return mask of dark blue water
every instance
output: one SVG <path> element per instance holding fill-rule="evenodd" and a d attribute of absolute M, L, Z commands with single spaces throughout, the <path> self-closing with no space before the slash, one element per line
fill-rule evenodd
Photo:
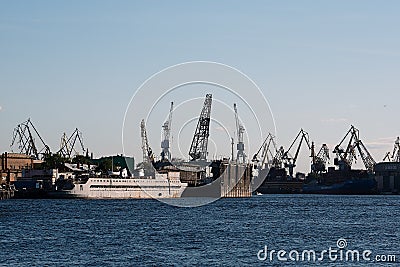
<path fill-rule="evenodd" d="M 0 266 L 193 266 L 280 266 L 284 265 L 377 266 L 400 265 L 400 196 L 321 196 L 299 195 L 265 195 L 244 199 L 222 199 L 209 205 L 195 208 L 181 208 L 167 205 L 155 200 L 12 200 L 0 201 Z M 372 258 L 376 255 L 396 255 L 397 263 L 357 262 L 332 262 L 326 257 L 322 262 L 294 261 L 283 262 L 276 259 L 261 261 L 257 258 L 257 253 L 267 245 L 269 249 L 291 251 L 309 249 L 321 251 L 330 247 L 337 248 L 336 241 L 340 238 L 345 238 L 348 243 L 346 249 L 372 250 Z"/>

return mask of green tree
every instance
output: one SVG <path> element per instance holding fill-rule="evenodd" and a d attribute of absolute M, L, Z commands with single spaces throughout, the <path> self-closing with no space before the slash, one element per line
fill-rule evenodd
<path fill-rule="evenodd" d="M 44 162 L 41 166 L 45 169 L 53 169 L 60 168 L 64 166 L 64 163 L 68 161 L 67 159 L 58 154 L 46 154 L 44 157 Z"/>
<path fill-rule="evenodd" d="M 110 158 L 102 158 L 98 165 L 96 169 L 96 171 L 100 171 L 104 173 L 105 173 L 110 170 L 112 169 L 112 159 Z"/>
<path fill-rule="evenodd" d="M 72 163 L 79 164 L 91 164 L 90 159 L 88 157 L 81 155 L 77 155 L 72 159 Z"/>

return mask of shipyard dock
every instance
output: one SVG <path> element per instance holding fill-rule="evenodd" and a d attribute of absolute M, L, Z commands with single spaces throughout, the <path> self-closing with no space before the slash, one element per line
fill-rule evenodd
<path fill-rule="evenodd" d="M 382 162 L 375 161 L 362 140 L 358 129 L 352 125 L 340 142 L 330 152 L 328 146 L 324 143 L 318 152 L 308 133 L 301 129 L 287 149 L 276 144 L 275 138 L 270 132 L 255 155 L 249 159 L 245 152 L 244 135 L 244 127 L 239 119 L 237 105 L 233 104 L 236 138 L 231 138 L 231 154 L 209 160 L 208 141 L 210 133 L 212 94 L 207 94 L 204 101 L 188 153 L 189 159 L 174 159 L 170 150 L 171 126 L 173 107 L 172 101 L 168 118 L 162 126 L 161 154 L 156 155 L 150 147 L 144 119 L 140 123 L 143 161 L 136 165 L 134 158 L 121 155 L 105 157 L 94 159 L 92 154 L 83 144 L 81 132 L 76 128 L 70 137 L 63 134 L 59 150 L 52 152 L 33 124 L 29 119 L 15 127 L 11 146 L 21 149 L 18 153 L 10 153 L 6 152 L 1 155 L 1 170 L 0 199 L 23 197 L 44 197 L 60 188 L 73 187 L 85 178 L 100 176 L 111 178 L 143 177 L 154 178 L 157 173 L 179 172 L 180 181 L 187 185 L 181 197 L 199 197 L 232 198 L 249 197 L 255 194 L 299 194 L 303 193 L 316 194 L 400 194 L 400 137 L 396 141 L 392 152 L 388 152 Z M 311 158 L 310 171 L 306 173 L 296 172 L 298 156 L 304 144 L 310 153 L 306 156 Z M 365 169 L 353 169 L 356 157 L 364 164 Z M 330 155 L 334 153 L 333 166 L 328 166 Z M 21 146 L 21 144 L 32 144 L 28 146 Z"/>

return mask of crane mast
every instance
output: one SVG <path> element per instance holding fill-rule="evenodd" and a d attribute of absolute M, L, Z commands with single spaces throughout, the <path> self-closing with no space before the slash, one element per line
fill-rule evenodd
<path fill-rule="evenodd" d="M 171 126 L 172 122 L 173 104 L 173 102 L 171 102 L 171 104 L 169 114 L 167 121 L 165 121 L 162 127 L 163 129 L 163 139 L 161 143 L 162 152 L 161 153 L 161 160 L 164 161 L 166 160 L 169 161 L 171 160 L 170 145 Z"/>
<path fill-rule="evenodd" d="M 236 103 L 234 103 L 235 120 L 236 124 L 237 140 L 237 154 L 236 158 L 237 162 L 241 163 L 245 163 L 246 159 L 246 156 L 244 152 L 244 144 L 243 140 L 244 132 L 245 130 L 243 126 L 240 122 L 238 114 L 237 107 Z"/>
<path fill-rule="evenodd" d="M 207 160 L 207 150 L 209 133 L 210 119 L 212 99 L 212 94 L 207 94 L 204 103 L 198 122 L 193 138 L 189 152 L 192 161 L 199 160 Z"/>

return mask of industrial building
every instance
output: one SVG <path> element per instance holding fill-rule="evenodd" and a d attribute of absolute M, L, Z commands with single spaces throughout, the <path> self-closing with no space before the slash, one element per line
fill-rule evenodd
<path fill-rule="evenodd" d="M 15 181 L 22 176 L 22 169 L 32 169 L 34 164 L 43 162 L 40 160 L 36 160 L 32 157 L 28 155 L 24 154 L 16 153 L 8 153 L 6 152 L 1 154 L 1 159 L 0 157 L 1 165 L 0 163 L 1 169 L 0 168 L 1 176 L 1 181 L 5 182 L 6 181 L 11 182 Z"/>

